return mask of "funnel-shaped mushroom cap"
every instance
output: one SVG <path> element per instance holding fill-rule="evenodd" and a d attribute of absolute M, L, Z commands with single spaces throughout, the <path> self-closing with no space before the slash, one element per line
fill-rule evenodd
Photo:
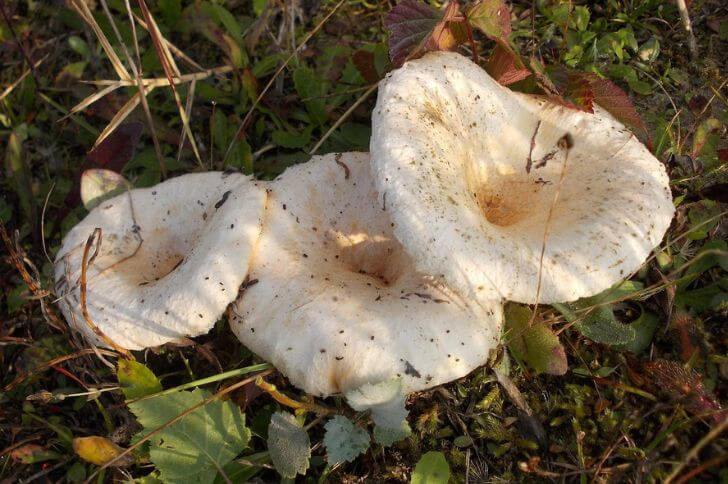
<path fill-rule="evenodd" d="M 385 196 L 396 235 L 424 273 L 440 275 L 447 284 L 469 296 L 499 297 L 526 303 L 535 303 L 545 228 L 549 227 L 542 267 L 540 302 L 568 301 L 602 292 L 638 268 L 667 231 L 674 211 L 665 167 L 620 123 L 598 106 L 592 114 L 553 104 L 538 97 L 515 93 L 500 85 L 475 63 L 455 53 L 437 52 L 407 63 L 380 84 L 378 101 L 374 111 L 371 150 L 373 169 L 379 191 Z"/>
<path fill-rule="evenodd" d="M 210 172 L 180 176 L 151 188 L 131 190 L 102 203 L 66 235 L 55 263 L 56 288 L 60 306 L 69 323 L 96 344 L 103 344 L 85 322 L 80 302 L 80 279 L 83 255 L 87 240 L 97 227 L 103 232 L 98 254 L 87 267 L 87 307 L 91 321 L 108 337 L 121 347 L 135 349 L 160 345 L 178 338 L 206 333 L 238 294 L 238 289 L 247 274 L 250 255 L 260 233 L 266 193 L 246 176 L 235 173 Z"/>
<path fill-rule="evenodd" d="M 391 220 L 375 190 L 367 153 L 345 153 L 316 157 L 310 162 L 292 167 L 271 184 L 263 231 L 251 265 L 249 286 L 232 308 L 231 324 L 235 333 L 246 346 L 275 365 L 296 385 L 312 394 L 325 395 L 351 390 L 365 384 L 401 377 L 405 391 L 415 391 L 447 382 L 462 376 L 486 362 L 489 351 L 497 345 L 502 318 L 502 305 L 498 302 L 476 304 L 456 296 L 454 292 L 416 271 L 413 262 L 393 236 Z"/>

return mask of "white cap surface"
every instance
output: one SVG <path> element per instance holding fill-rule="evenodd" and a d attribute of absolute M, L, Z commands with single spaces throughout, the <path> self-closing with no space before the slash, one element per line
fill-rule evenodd
<path fill-rule="evenodd" d="M 102 228 L 100 251 L 87 270 L 87 308 L 92 322 L 108 337 L 121 347 L 134 350 L 160 345 L 185 336 L 195 336 L 208 332 L 227 307 L 237 296 L 239 287 L 247 275 L 250 256 L 260 234 L 266 191 L 248 177 L 237 173 L 207 172 L 176 177 L 151 188 L 131 190 L 101 203 L 67 234 L 55 262 L 56 290 L 62 312 L 71 325 L 96 344 L 104 345 L 89 327 L 82 315 L 79 285 L 84 247 L 95 228 Z"/>
<path fill-rule="evenodd" d="M 539 302 L 566 302 L 601 292 L 639 268 L 669 227 L 674 212 L 668 177 L 663 166 L 636 137 L 604 110 L 596 106 L 593 114 L 555 105 L 538 97 L 515 93 L 500 85 L 475 63 L 457 53 L 435 52 L 405 64 L 380 83 L 378 101 L 374 111 L 371 147 L 372 163 L 378 190 L 386 197 L 388 213 L 396 225 L 393 231 L 422 272 L 439 276 L 449 286 L 470 298 L 502 298 L 525 303 L 536 303 L 541 250 L 556 190 L 559 198 L 553 208 L 543 261 Z M 574 144 L 569 150 L 560 141 L 568 134 Z"/>
<path fill-rule="evenodd" d="M 388 209 L 375 190 L 367 153 L 345 153 L 314 157 L 310 162 L 292 167 L 270 185 L 264 228 L 252 262 L 248 286 L 232 308 L 230 321 L 234 332 L 247 347 L 276 366 L 295 385 L 314 395 L 328 395 L 401 376 L 405 392 L 417 391 L 459 378 L 486 362 L 489 352 L 498 342 L 502 319 L 502 304 L 498 302 L 475 303 L 459 297 L 448 288 L 417 271 L 413 262 L 393 235 Z"/>

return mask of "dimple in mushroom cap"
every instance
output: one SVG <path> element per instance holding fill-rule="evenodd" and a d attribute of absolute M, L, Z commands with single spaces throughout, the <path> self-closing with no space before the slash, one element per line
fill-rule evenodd
<path fill-rule="evenodd" d="M 416 391 L 456 379 L 485 363 L 489 352 L 497 344 L 502 320 L 501 302 L 472 302 L 459 297 L 447 287 L 416 271 L 414 263 L 393 235 L 393 226 L 382 198 L 378 196 L 370 173 L 369 156 L 364 153 L 345 153 L 314 158 L 310 162 L 290 168 L 271 184 L 263 231 L 251 265 L 250 281 L 241 298 L 232 306 L 231 323 L 234 332 L 245 345 L 281 370 L 294 384 L 313 394 L 324 395 L 347 391 L 365 384 L 401 377 L 405 391 Z"/>
<path fill-rule="evenodd" d="M 373 114 L 372 164 L 379 191 L 385 195 L 398 238 L 423 272 L 441 275 L 444 281 L 470 297 L 501 298 L 534 304 L 541 270 L 540 302 L 569 301 L 598 293 L 637 270 L 668 229 L 674 211 L 665 168 L 626 128 L 598 106 L 593 115 L 556 105 L 537 97 L 516 93 L 498 84 L 484 70 L 466 58 L 455 53 L 437 52 L 407 63 L 380 84 L 378 101 Z M 542 266 L 540 257 L 547 225 L 548 230 Z M 574 143 L 570 148 L 562 141 L 567 136 Z"/>
<path fill-rule="evenodd" d="M 55 262 L 56 289 L 61 309 L 69 323 L 96 344 L 104 344 L 85 322 L 80 302 L 80 278 L 83 254 L 87 239 L 97 227 L 101 229 L 99 252 L 89 265 L 87 272 L 87 307 L 92 323 L 119 346 L 134 350 L 159 345 L 183 337 L 206 333 L 237 295 L 238 289 L 247 274 L 249 256 L 260 233 L 266 192 L 248 177 L 235 173 L 209 172 L 176 177 L 151 188 L 132 190 L 101 203 L 67 234 Z"/>

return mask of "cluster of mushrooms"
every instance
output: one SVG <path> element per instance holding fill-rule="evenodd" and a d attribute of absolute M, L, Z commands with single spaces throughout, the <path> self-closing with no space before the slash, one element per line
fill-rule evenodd
<path fill-rule="evenodd" d="M 272 182 L 256 181 L 239 173 L 213 172 L 183 175 L 150 188 L 130 190 L 100 204 L 66 235 L 55 263 L 56 288 L 64 315 L 92 344 L 108 345 L 108 338 L 122 348 L 137 350 L 208 332 L 226 310 L 232 330 L 245 346 L 274 365 L 295 385 L 311 394 L 325 396 L 400 377 L 405 392 L 422 390 L 460 378 L 485 363 L 500 339 L 504 300 L 533 304 L 571 301 L 601 292 L 635 272 L 665 234 L 674 212 L 666 169 L 637 138 L 607 112 L 595 106 L 594 113 L 582 112 L 503 88 L 478 66 L 457 53 L 435 52 L 408 62 L 381 82 L 372 121 L 371 153 L 332 153 L 292 167 Z M 90 258 L 87 241 L 93 232 L 101 234 Z M 85 304 L 81 304 L 81 269 L 84 273 Z"/>

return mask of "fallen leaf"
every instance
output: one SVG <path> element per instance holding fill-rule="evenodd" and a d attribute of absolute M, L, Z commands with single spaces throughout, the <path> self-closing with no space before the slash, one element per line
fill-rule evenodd
<path fill-rule="evenodd" d="M 99 466 L 105 465 L 120 455 L 125 450 L 107 438 L 99 436 L 90 436 L 88 437 L 73 438 L 73 450 L 79 457 L 86 461 Z M 124 467 L 133 463 L 133 457 L 126 455 L 110 464 L 116 467 Z"/>
<path fill-rule="evenodd" d="M 385 27 L 389 32 L 389 50 L 392 63 L 396 66 L 402 65 L 407 59 L 427 51 L 438 50 L 451 50 L 468 39 L 467 27 L 458 2 L 454 1 L 449 2 L 443 11 L 439 11 L 423 2 L 416 0 L 403 0 L 388 13 L 384 22 Z"/>

